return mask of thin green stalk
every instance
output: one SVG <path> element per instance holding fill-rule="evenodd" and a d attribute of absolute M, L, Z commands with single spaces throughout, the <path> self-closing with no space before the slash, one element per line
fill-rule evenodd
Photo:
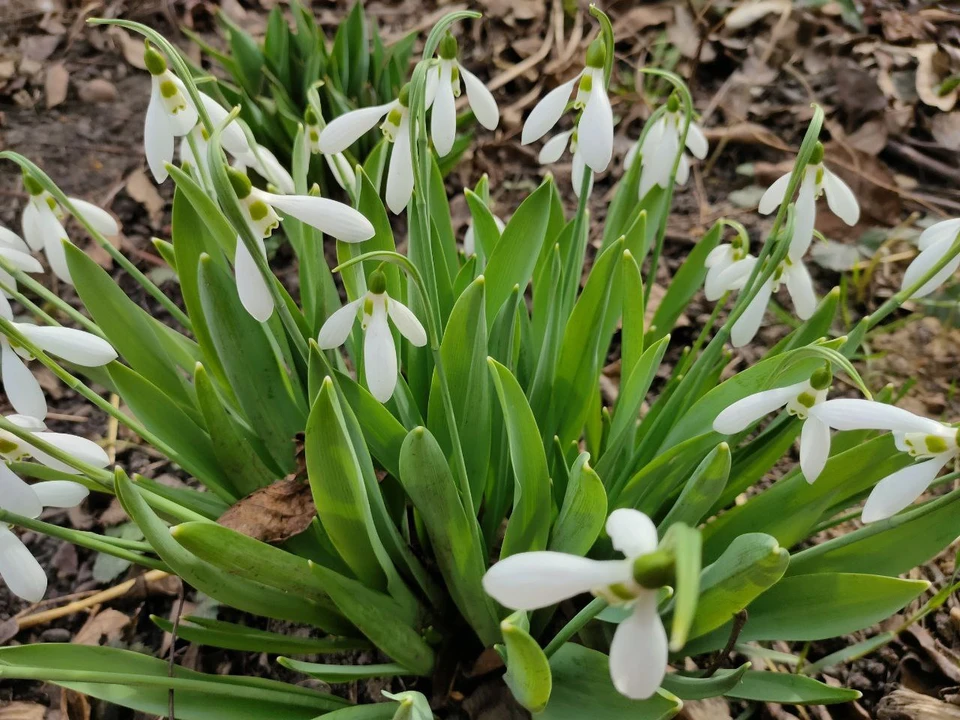
<path fill-rule="evenodd" d="M 58 326 L 61 324 L 37 305 L 27 298 L 14 287 L 0 281 L 0 291 L 17 301 L 29 311 L 40 318 L 47 324 L 53 326 Z"/>
<path fill-rule="evenodd" d="M 731 293 L 727 291 L 717 302 L 707 321 L 702 328 L 685 360 L 681 365 L 675 374 L 678 375 L 686 373 L 690 364 L 698 354 L 712 330 L 721 311 L 725 308 Z"/>
<path fill-rule="evenodd" d="M 593 176 L 592 170 L 585 168 L 579 192 L 578 202 L 571 239 L 574 245 L 568 256 L 567 265 L 563 269 L 562 276 L 566 283 L 564 287 L 564 295 L 561 299 L 561 307 L 563 311 L 563 323 L 569 317 L 574 306 L 581 280 L 589 230 L 589 214 L 588 205 Z"/>
<path fill-rule="evenodd" d="M 215 197 L 212 181 L 200 155 L 200 149 L 192 131 L 185 136 L 196 164 L 196 170 L 198 179 L 201 185 L 208 194 Z"/>
<path fill-rule="evenodd" d="M 549 658 L 556 652 L 574 635 L 578 632 L 591 620 L 608 606 L 608 602 L 604 599 L 599 597 L 594 599 L 563 626 L 544 649 L 544 654 Z"/>
<path fill-rule="evenodd" d="M 77 470 L 89 479 L 110 490 L 113 484 L 112 480 L 113 476 L 109 471 L 95 467 L 78 459 L 43 439 L 42 435 L 17 425 L 5 417 L 0 416 L 0 430 L 8 432 L 31 446 Z"/>
<path fill-rule="evenodd" d="M 13 277 L 19 285 L 26 287 L 65 314 L 80 325 L 87 331 L 106 339 L 104 334 L 97 325 L 43 285 L 22 271 L 11 266 L 7 260 L 0 256 L 0 267 Z M 14 297 L 23 304 L 23 300 L 15 295 Z"/>

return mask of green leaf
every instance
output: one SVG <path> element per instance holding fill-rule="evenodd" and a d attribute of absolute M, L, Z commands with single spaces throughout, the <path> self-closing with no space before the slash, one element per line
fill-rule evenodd
<path fill-rule="evenodd" d="M 525 615 L 521 613 L 514 613 L 502 621 L 500 625 L 506 652 L 506 672 L 504 680 L 517 702 L 532 713 L 540 713 L 547 706 L 552 690 L 552 679 L 550 662 L 539 645 L 529 634 Z"/>
<path fill-rule="evenodd" d="M 309 689 L 263 678 L 198 673 L 175 664 L 172 673 L 166 661 L 138 653 L 114 648 L 71 644 L 47 643 L 0 648 L 0 678 L 32 678 L 49 681 L 89 696 L 134 709 L 149 715 L 166 717 L 169 705 L 169 689 L 175 690 L 177 720 L 260 720 L 265 717 L 281 720 L 310 720 L 318 715 L 347 706 L 349 701 Z"/>
<path fill-rule="evenodd" d="M 235 79 L 250 97 L 256 97 L 259 93 L 262 79 L 263 55 L 255 40 L 231 21 L 226 13 L 221 12 L 216 16 L 226 28 L 232 57 L 235 61 L 236 74 Z"/>
<path fill-rule="evenodd" d="M 415 691 L 407 691 L 394 694 L 385 691 L 381 691 L 384 696 L 401 704 L 393 716 L 393 720 L 433 720 L 434 718 L 429 702 L 423 694 Z"/>
<path fill-rule="evenodd" d="M 850 702 L 859 699 L 862 695 L 858 691 L 830 686 L 808 677 L 790 673 L 747 671 L 738 685 L 725 693 L 729 697 L 746 700 L 797 705 L 814 704 L 821 705 Z"/>
<path fill-rule="evenodd" d="M 725 443 L 721 443 L 703 459 L 694 471 L 669 513 L 660 524 L 661 528 L 666 529 L 679 522 L 695 527 L 710 510 L 724 489 L 730 473 L 731 457 L 729 446 Z"/>
<path fill-rule="evenodd" d="M 702 677 L 702 673 L 673 672 L 666 675 L 661 687 L 683 700 L 700 700 L 719 696 L 727 693 L 738 685 L 746 672 L 751 668 L 751 663 L 747 662 L 735 669 L 727 670 L 719 670 L 709 677 Z"/>
<path fill-rule="evenodd" d="M 480 543 L 476 519 L 465 512 L 444 453 L 429 431 L 421 427 L 410 431 L 402 447 L 400 461 L 400 480 L 424 524 L 438 565 L 455 603 L 485 645 L 489 646 L 498 639 L 496 612 L 492 603 L 482 587 L 481 581 L 486 569 L 485 550 Z"/>
<path fill-rule="evenodd" d="M 612 200 L 608 208 L 603 230 L 602 248 L 606 248 L 624 234 L 630 225 L 630 220 L 637 212 L 639 183 L 642 166 L 640 162 L 636 162 L 624 173 L 618 184 Z M 642 255 L 638 262 L 644 261 Z"/>
<path fill-rule="evenodd" d="M 487 204 L 480 196 L 466 188 L 464 192 L 472 220 L 476 251 L 479 257 L 485 258 L 490 256 L 500 239 L 501 233 L 494 216 Z"/>
<path fill-rule="evenodd" d="M 501 407 L 507 432 L 515 480 L 513 510 L 504 538 L 501 554 L 501 559 L 516 553 L 545 549 L 551 520 L 551 500 L 550 481 L 545 453 L 535 419 L 521 387 L 508 368 L 489 357 L 488 362 Z"/>
<path fill-rule="evenodd" d="M 589 457 L 588 453 L 582 453 L 570 469 L 562 506 L 550 537 L 548 550 L 576 555 L 585 555 L 593 545 L 603 528 L 607 515 L 607 502 L 606 493 L 601 479 L 588 463 Z"/>
<path fill-rule="evenodd" d="M 632 254 L 621 263 L 623 294 L 622 298 L 621 365 L 629 377 L 636 367 L 644 352 L 644 292 L 641 269 L 635 257 Z"/>
<path fill-rule="evenodd" d="M 264 41 L 264 54 L 268 65 L 284 86 L 290 86 L 291 82 L 290 71 L 290 30 L 282 11 L 279 6 L 275 6 L 269 14 Z"/>
<path fill-rule="evenodd" d="M 340 684 L 353 682 L 358 680 L 381 677 L 393 678 L 393 676 L 406 674 L 406 669 L 401 665 L 393 663 L 389 664 L 354 665 L 334 664 L 327 664 L 299 661 L 283 657 L 277 659 L 279 664 L 293 671 L 305 674 L 330 684 Z"/>
<path fill-rule="evenodd" d="M 700 594 L 701 556 L 701 537 L 699 531 L 682 523 L 678 523 L 670 527 L 660 546 L 671 548 L 675 558 L 675 591 L 671 632 L 670 649 L 675 652 L 683 648 L 695 618 Z"/>
<path fill-rule="evenodd" d="M 166 166 L 176 185 L 175 204 L 177 195 L 182 195 L 184 200 L 192 209 L 197 219 L 205 225 L 209 235 L 226 256 L 232 259 L 236 250 L 237 234 L 213 198 L 185 171 L 173 165 Z M 194 267 L 195 263 L 186 265 L 181 261 L 179 243 L 183 242 L 193 247 L 198 240 L 188 233 L 178 234 L 174 224 L 173 229 L 173 241 L 177 257 L 177 266 L 179 271 L 185 274 L 187 267 Z M 213 256 L 213 247 L 207 247 L 203 251 Z M 195 252 L 197 258 L 201 253 Z"/>
<path fill-rule="evenodd" d="M 553 678 L 553 690 L 548 705 L 538 717 L 539 720 L 584 720 L 584 709 L 589 708 L 589 720 L 666 720 L 673 717 L 681 710 L 682 702 L 658 694 L 647 700 L 631 700 L 618 693 L 612 683 L 609 673 L 609 662 L 606 654 L 567 642 L 550 658 L 550 667 Z"/>
<path fill-rule="evenodd" d="M 378 401 L 364 388 L 347 375 L 337 372 L 335 375 L 337 384 L 345 399 L 352 409 L 362 430 L 364 439 L 373 457 L 394 477 L 399 477 L 399 466 L 400 450 L 407 433 L 404 427 L 383 404 Z"/>

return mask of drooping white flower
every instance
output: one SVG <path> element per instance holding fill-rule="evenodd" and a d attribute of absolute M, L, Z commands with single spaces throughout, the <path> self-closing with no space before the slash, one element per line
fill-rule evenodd
<path fill-rule="evenodd" d="M 30 249 L 21 237 L 5 227 L 0 226 L 0 256 L 13 268 L 24 272 L 35 273 L 43 272 L 42 264 L 29 254 Z M 2 267 L 0 267 L 0 282 L 12 291 L 17 289 L 16 279 Z M 11 296 L 5 289 L 2 294 L 6 298 Z"/>
<path fill-rule="evenodd" d="M 689 178 L 690 161 L 679 145 L 686 116 L 680 111 L 680 101 L 676 95 L 671 95 L 668 101 L 666 111 L 653 123 L 642 142 L 635 143 L 624 159 L 624 168 L 629 169 L 639 153 L 641 168 L 638 198 L 643 199 L 653 186 L 657 186 L 667 189 L 678 152 L 682 153 L 675 178 L 675 183 L 684 186 Z M 705 135 L 698 124 L 691 120 L 685 140 L 685 148 L 697 159 L 702 160 L 706 158 L 709 148 Z"/>
<path fill-rule="evenodd" d="M 821 473 L 829 456 L 830 446 L 829 428 L 817 417 L 811 414 L 811 409 L 825 402 L 833 378 L 827 367 L 815 372 L 810 379 L 784 387 L 770 389 L 749 395 L 735 402 L 720 412 L 713 423 L 713 429 L 717 432 L 729 435 L 740 433 L 768 414 L 785 407 L 789 415 L 796 416 L 803 421 L 800 439 L 800 467 L 807 481 L 812 484 Z"/>
<path fill-rule="evenodd" d="M 432 108 L 431 127 L 431 137 L 439 156 L 446 156 L 452 149 L 456 134 L 456 114 L 455 101 L 461 94 L 461 76 L 466 88 L 468 102 L 478 122 L 488 130 L 495 130 L 499 123 L 499 110 L 493 96 L 480 79 L 461 65 L 458 59 L 458 45 L 455 37 L 448 32 L 438 45 L 439 60 L 428 71 L 425 103 L 427 108 Z"/>
<path fill-rule="evenodd" d="M 641 586 L 634 577 L 634 564 L 637 559 L 655 551 L 658 545 L 657 529 L 649 518 L 637 510 L 622 508 L 614 511 L 607 520 L 606 529 L 616 549 L 626 556 L 623 560 L 595 560 L 569 554 L 547 551 L 520 553 L 499 561 L 488 570 L 483 579 L 485 591 L 505 607 L 518 610 L 532 610 L 550 606 L 579 594 L 588 592 L 605 599 L 612 605 L 632 607 L 632 614 L 618 625 L 610 649 L 610 670 L 613 684 L 621 694 L 636 699 L 650 698 L 658 689 L 666 673 L 668 654 L 667 636 L 658 612 L 657 589 Z"/>
<path fill-rule="evenodd" d="M 897 448 L 920 461 L 895 472 L 879 481 L 866 501 L 861 518 L 866 523 L 887 519 L 912 504 L 929 486 L 945 466 L 960 455 L 958 440 L 958 428 L 914 414 L 908 411 L 888 404 L 860 399 L 834 399 L 812 408 L 810 414 L 830 428 L 842 431 L 853 430 L 884 430 L 892 432 Z"/>
<path fill-rule="evenodd" d="M 851 227 L 856 225 L 860 216 L 860 209 L 855 196 L 847 184 L 823 164 L 824 148 L 818 141 L 801 181 L 795 205 L 795 218 L 790 253 L 793 257 L 803 257 L 812 242 L 816 216 L 816 200 L 825 193 L 828 206 L 833 213 Z M 789 185 L 791 173 L 787 173 L 775 181 L 765 192 L 761 198 L 758 209 L 761 214 L 771 214 L 785 202 L 793 199 L 784 197 Z"/>
<path fill-rule="evenodd" d="M 104 365 L 117 358 L 117 353 L 110 344 L 98 336 L 76 329 L 14 322 L 16 329 L 32 343 L 45 352 L 84 367 L 96 367 Z M 46 417 L 47 407 L 41 385 L 23 361 L 33 357 L 20 346 L 14 347 L 6 336 L 2 335 L 0 339 L 0 374 L 7 397 L 14 409 L 20 414 L 39 419 Z M 5 299 L 0 304 L 0 316 L 13 322 L 12 311 Z"/>
<path fill-rule="evenodd" d="M 76 459 L 99 468 L 107 467 L 109 459 L 105 451 L 95 442 L 74 435 L 47 431 L 45 424 L 39 419 L 18 414 L 6 416 L 6 420 L 22 428 L 41 440 L 46 442 Z M 41 450 L 30 443 L 5 430 L 0 430 L 0 457 L 7 461 L 16 461 L 31 456 L 43 465 L 70 474 L 78 474 L 73 467 Z"/>
<path fill-rule="evenodd" d="M 43 250 L 54 274 L 63 281 L 72 284 L 65 253 L 62 243 L 70 240 L 62 224 L 66 216 L 65 209 L 31 175 L 23 174 L 23 182 L 29 198 L 22 215 L 22 225 L 23 237 L 30 249 L 34 251 Z M 73 197 L 67 199 L 83 220 L 104 236 L 116 236 L 120 231 L 117 222 L 108 212 L 93 204 Z"/>
<path fill-rule="evenodd" d="M 382 133 L 393 146 L 387 172 L 385 197 L 387 206 L 395 214 L 402 212 L 408 205 L 414 186 L 414 176 L 410 137 L 409 114 L 409 84 L 405 84 L 401 89 L 397 100 L 382 105 L 358 109 L 335 118 L 319 133 L 318 144 L 319 151 L 329 156 L 344 151 L 366 133 L 371 130 L 385 117 L 381 125 Z"/>
<path fill-rule="evenodd" d="M 181 162 L 201 166 L 208 172 L 207 148 L 209 140 L 209 136 L 203 125 L 198 122 L 188 133 L 182 136 L 179 149 Z M 251 154 L 251 148 L 242 129 L 236 120 L 232 120 L 221 132 L 221 145 L 233 158 L 245 158 Z M 215 126 L 221 126 L 228 116 L 228 112 L 213 99 L 203 92 L 199 92 L 200 99 L 208 115 Z M 199 157 L 195 156 L 191 143 L 191 139 L 195 146 Z"/>
<path fill-rule="evenodd" d="M 369 220 L 356 210 L 342 203 L 326 198 L 296 195 L 278 195 L 254 188 L 246 174 L 234 168 L 229 168 L 228 176 L 239 200 L 249 226 L 257 240 L 259 253 L 266 255 L 263 239 L 270 236 L 280 221 L 276 209 L 343 242 L 360 242 L 373 237 L 375 231 Z M 234 267 L 239 297 L 245 309 L 257 320 L 264 322 L 273 314 L 274 304 L 268 285 L 243 241 L 238 237 L 234 261 Z"/>
<path fill-rule="evenodd" d="M 151 77 L 151 94 L 145 118 L 144 135 L 145 155 L 151 172 L 158 183 L 164 182 L 168 176 L 165 165 L 173 160 L 175 138 L 183 136 L 190 132 L 197 123 L 198 113 L 181 82 L 168 68 L 164 56 L 148 44 L 144 54 L 144 62 Z"/>
<path fill-rule="evenodd" d="M 463 252 L 468 257 L 474 254 L 476 249 L 474 223 L 471 219 L 465 232 L 463 240 Z M 505 228 L 505 224 L 503 220 L 496 216 L 493 216 L 494 223 L 501 234 Z"/>
<path fill-rule="evenodd" d="M 322 130 L 319 117 L 313 107 L 308 106 L 304 117 L 306 144 L 307 150 L 312 154 L 322 154 L 335 180 L 342 189 L 348 190 L 354 187 L 356 183 L 356 175 L 354 169 L 342 152 L 332 153 L 322 153 L 319 141 Z"/>
<path fill-rule="evenodd" d="M 704 263 L 707 270 L 704 286 L 705 297 L 709 301 L 713 302 L 719 299 L 725 292 L 741 289 L 753 268 L 756 259 L 749 253 L 749 238 L 744 231 L 737 234 L 730 243 L 722 243 L 715 247 L 707 256 Z"/>
<path fill-rule="evenodd" d="M 252 169 L 263 178 L 270 183 L 282 194 L 290 195 L 295 192 L 295 184 L 291 174 L 282 164 L 270 150 L 257 144 L 255 152 L 252 148 L 248 153 L 236 156 L 232 167 L 244 173 L 248 168 Z"/>
<path fill-rule="evenodd" d="M 368 278 L 368 291 L 358 299 L 348 303 L 330 315 L 319 332 L 318 344 L 321 349 L 333 349 L 345 343 L 359 312 L 364 336 L 363 359 L 367 385 L 372 395 L 380 402 L 387 402 L 393 395 L 397 382 L 398 372 L 397 353 L 388 318 L 402 335 L 415 346 L 422 347 L 427 343 L 426 332 L 414 313 L 401 303 L 387 295 L 385 275 L 379 270 L 375 270 Z"/>
<path fill-rule="evenodd" d="M 960 218 L 937 223 L 924 230 L 918 241 L 918 248 L 920 252 L 907 269 L 902 280 L 902 289 L 905 290 L 921 280 L 949 251 L 960 233 Z M 921 298 L 931 294 L 938 288 L 960 268 L 960 253 L 957 253 L 944 267 L 918 289 L 911 297 Z"/>
<path fill-rule="evenodd" d="M 602 38 L 596 38 L 588 49 L 584 69 L 570 80 L 551 91 L 538 102 L 524 124 L 521 140 L 524 145 L 531 143 L 542 137 L 554 127 L 567 109 L 571 94 L 576 86 L 578 90 L 571 106 L 579 112 L 572 131 L 561 133 L 546 143 L 540 154 L 540 162 L 544 164 L 558 160 L 569 143 L 573 156 L 573 188 L 579 195 L 585 166 L 596 173 L 603 172 L 611 161 L 613 145 L 613 116 L 607 92 L 604 73 L 606 51 Z"/>
<path fill-rule="evenodd" d="M 816 309 L 817 300 L 811 277 L 803 261 L 788 256 L 778 267 L 774 274 L 763 283 L 750 303 L 731 329 L 731 342 L 734 347 L 741 347 L 749 343 L 755 336 L 758 331 L 771 296 L 779 290 L 781 284 L 785 284 L 794 306 L 797 316 L 803 320 L 808 319 Z M 744 265 L 730 267 L 725 272 L 728 276 L 743 270 Z M 728 278 L 721 274 L 721 280 L 725 282 Z M 752 267 L 745 272 L 748 276 Z"/>

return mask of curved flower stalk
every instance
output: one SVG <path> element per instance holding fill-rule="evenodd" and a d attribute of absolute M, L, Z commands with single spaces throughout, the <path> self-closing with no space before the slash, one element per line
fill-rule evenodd
<path fill-rule="evenodd" d="M 431 126 L 430 130 L 432 141 L 440 157 L 446 156 L 452 150 L 456 135 L 456 114 L 455 101 L 461 94 L 461 76 L 466 89 L 468 102 L 478 122 L 488 130 L 495 130 L 499 123 L 499 110 L 493 95 L 476 76 L 461 65 L 458 59 L 458 44 L 456 38 L 448 31 L 439 44 L 438 51 L 439 57 L 436 66 L 428 70 L 425 102 L 427 108 L 432 108 Z"/>
<path fill-rule="evenodd" d="M 613 140 L 613 117 L 605 83 L 604 66 L 607 51 L 603 39 L 598 36 L 587 49 L 584 69 L 570 80 L 554 89 L 540 100 L 524 123 L 521 140 L 524 146 L 541 138 L 554 127 L 569 107 L 579 111 L 572 130 L 560 133 L 547 142 L 540 151 L 539 160 L 541 164 L 556 163 L 568 146 L 573 154 L 572 175 L 573 188 L 578 197 L 582 189 L 584 171 L 587 167 L 596 173 L 603 172 L 608 166 L 612 156 Z M 572 104 L 568 102 L 576 85 L 577 92 Z"/>
<path fill-rule="evenodd" d="M 317 142 L 318 151 L 328 156 L 343 152 L 379 123 L 384 135 L 393 146 L 387 172 L 385 197 L 387 205 L 394 214 L 398 214 L 406 208 L 412 195 L 414 184 L 414 176 L 409 124 L 409 82 L 402 87 L 396 100 L 382 105 L 364 108 L 349 112 L 334 119 L 320 132 Z"/>
<path fill-rule="evenodd" d="M 938 222 L 923 231 L 918 241 L 919 254 L 911 263 L 904 275 L 901 289 L 906 290 L 917 282 L 938 264 L 951 249 L 960 232 L 960 218 Z M 960 268 L 960 253 L 957 253 L 944 267 L 918 289 L 910 298 L 921 298 L 929 295 L 938 288 Z"/>
<path fill-rule="evenodd" d="M 895 472 L 881 480 L 873 489 L 865 504 L 862 514 L 863 522 L 868 523 L 886 519 L 912 504 L 929 486 L 945 466 L 960 455 L 957 428 L 910 412 L 891 405 L 863 399 L 834 399 L 812 408 L 810 414 L 830 428 L 837 430 L 886 430 L 892 432 L 897 448 L 920 461 Z"/>
<path fill-rule="evenodd" d="M 0 257 L 16 270 L 31 273 L 43 273 L 43 266 L 30 254 L 30 248 L 18 234 L 0 225 Z M 0 282 L 11 291 L 15 291 L 17 287 L 16 279 L 0 266 Z M 12 296 L 7 290 L 3 290 L 2 295 L 3 300 Z"/>
<path fill-rule="evenodd" d="M 360 242 L 373 237 L 375 231 L 369 220 L 356 210 L 342 203 L 326 198 L 296 195 L 279 195 L 254 188 L 246 174 L 234 168 L 228 168 L 228 177 L 238 198 L 247 223 L 258 241 L 259 250 L 265 257 L 266 251 L 263 242 L 279 225 L 280 219 L 276 212 L 278 210 L 335 238 L 347 242 Z M 239 296 L 244 308 L 256 319 L 265 323 L 274 311 L 274 301 L 264 278 L 242 240 L 238 239 L 234 267 Z"/>
<path fill-rule="evenodd" d="M 103 468 L 109 465 L 109 459 L 105 451 L 96 443 L 79 436 L 48 431 L 42 420 L 22 415 L 7 415 L 5 419 L 74 458 L 97 468 Z M 77 470 L 70 465 L 50 455 L 10 432 L 5 430 L 0 430 L 0 458 L 8 462 L 17 461 L 29 456 L 33 457 L 43 465 L 68 474 L 78 474 Z"/>
<path fill-rule="evenodd" d="M 821 419 L 811 413 L 813 408 L 824 403 L 832 383 L 832 373 L 827 366 L 817 371 L 807 380 L 784 387 L 775 388 L 750 395 L 735 402 L 723 410 L 713 422 L 713 429 L 717 432 L 729 435 L 740 433 L 765 416 L 785 407 L 788 414 L 803 420 L 800 439 L 800 465 L 804 476 L 809 483 L 813 483 L 820 475 L 828 459 L 830 448 L 829 428 Z"/>
<path fill-rule="evenodd" d="M 790 252 L 791 256 L 799 258 L 805 254 L 812 243 L 816 216 L 816 200 L 823 194 L 831 211 L 848 225 L 853 227 L 859 221 L 860 209 L 855 196 L 847 184 L 823 164 L 824 150 L 822 143 L 817 142 L 810 160 L 804 171 L 795 204 L 796 210 L 794 228 Z M 785 197 L 792 173 L 786 173 L 775 181 L 765 192 L 761 198 L 758 209 L 761 214 L 768 215 L 778 209 L 783 202 L 793 199 Z"/>
<path fill-rule="evenodd" d="M 386 278 L 382 271 L 376 270 L 370 274 L 367 283 L 368 291 L 358 299 L 348 303 L 336 311 L 326 320 L 319 333 L 318 344 L 321 349 L 333 349 L 345 344 L 359 312 L 364 336 L 364 369 L 369 390 L 379 402 L 387 402 L 392 396 L 396 387 L 399 370 L 397 360 L 397 353 L 388 318 L 402 335 L 416 347 L 423 347 L 427 342 L 427 335 L 423 326 L 411 310 L 397 300 L 389 297 L 386 291 Z"/>
<path fill-rule="evenodd" d="M 306 137 L 306 147 L 311 154 L 321 154 L 326 162 L 337 184 L 343 189 L 349 192 L 356 185 L 356 175 L 354 169 L 342 152 L 332 153 L 322 153 L 319 141 L 322 130 L 320 117 L 312 106 L 307 106 L 304 117 L 304 122 Z"/>
<path fill-rule="evenodd" d="M 637 510 L 622 508 L 611 513 L 605 526 L 615 549 L 626 555 L 624 560 L 599 561 L 569 554 L 547 551 L 529 552 L 513 555 L 495 564 L 484 576 L 483 585 L 488 594 L 504 606 L 515 610 L 532 610 L 550 606 L 579 594 L 589 592 L 608 601 L 612 605 L 632 607 L 633 613 L 617 627 L 610 649 L 610 671 L 613 684 L 620 693 L 633 699 L 646 699 L 656 692 L 665 676 L 668 656 L 668 639 L 658 612 L 658 588 L 643 586 L 635 576 L 635 562 L 658 549 L 657 529 L 648 517 Z"/>
<path fill-rule="evenodd" d="M 669 184 L 677 153 L 681 151 L 680 144 L 685 118 L 679 98 L 675 92 L 668 99 L 666 110 L 650 129 L 642 141 L 637 141 L 624 158 L 624 168 L 629 169 L 639 153 L 641 166 L 641 171 L 638 197 L 642 200 L 654 185 L 665 189 Z M 698 124 L 691 121 L 686 136 L 685 147 L 695 158 L 702 160 L 706 158 L 709 148 L 705 135 Z M 685 151 L 681 156 L 675 179 L 678 185 L 685 185 L 689 178 L 690 162 Z"/>
<path fill-rule="evenodd" d="M 66 215 L 65 211 L 52 195 L 48 192 L 32 177 L 24 171 L 23 184 L 30 198 L 22 213 L 22 225 L 23 237 L 30 249 L 34 251 L 43 250 L 52 270 L 57 277 L 68 284 L 72 283 L 62 242 L 71 242 L 63 226 Z M 112 236 L 119 234 L 120 229 L 116 221 L 108 212 L 93 204 L 80 199 L 69 197 L 69 201 L 86 222 L 103 235 Z"/>
<path fill-rule="evenodd" d="M 731 329 L 731 342 L 734 347 L 741 347 L 752 341 L 758 331 L 770 299 L 780 288 L 781 284 L 785 285 L 793 303 L 797 315 L 802 321 L 807 319 L 816 311 L 817 300 L 810 274 L 802 260 L 788 255 L 779 265 L 774 273 L 759 288 L 756 294 Z M 726 269 L 717 280 L 718 286 L 723 290 L 742 289 L 756 262 L 752 257 Z"/>
<path fill-rule="evenodd" d="M 714 248 L 707 256 L 704 263 L 707 270 L 704 286 L 706 300 L 713 302 L 720 299 L 726 292 L 742 289 L 754 266 L 756 259 L 749 251 L 749 236 L 744 227 L 739 225 L 737 234 L 730 243 L 723 243 Z"/>

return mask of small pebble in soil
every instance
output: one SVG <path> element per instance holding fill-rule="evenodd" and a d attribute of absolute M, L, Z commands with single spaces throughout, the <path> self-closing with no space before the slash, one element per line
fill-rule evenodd
<path fill-rule="evenodd" d="M 42 642 L 57 643 L 68 642 L 71 640 L 72 634 L 68 629 L 62 628 L 50 628 L 45 630 L 40 634 L 39 639 Z"/>

